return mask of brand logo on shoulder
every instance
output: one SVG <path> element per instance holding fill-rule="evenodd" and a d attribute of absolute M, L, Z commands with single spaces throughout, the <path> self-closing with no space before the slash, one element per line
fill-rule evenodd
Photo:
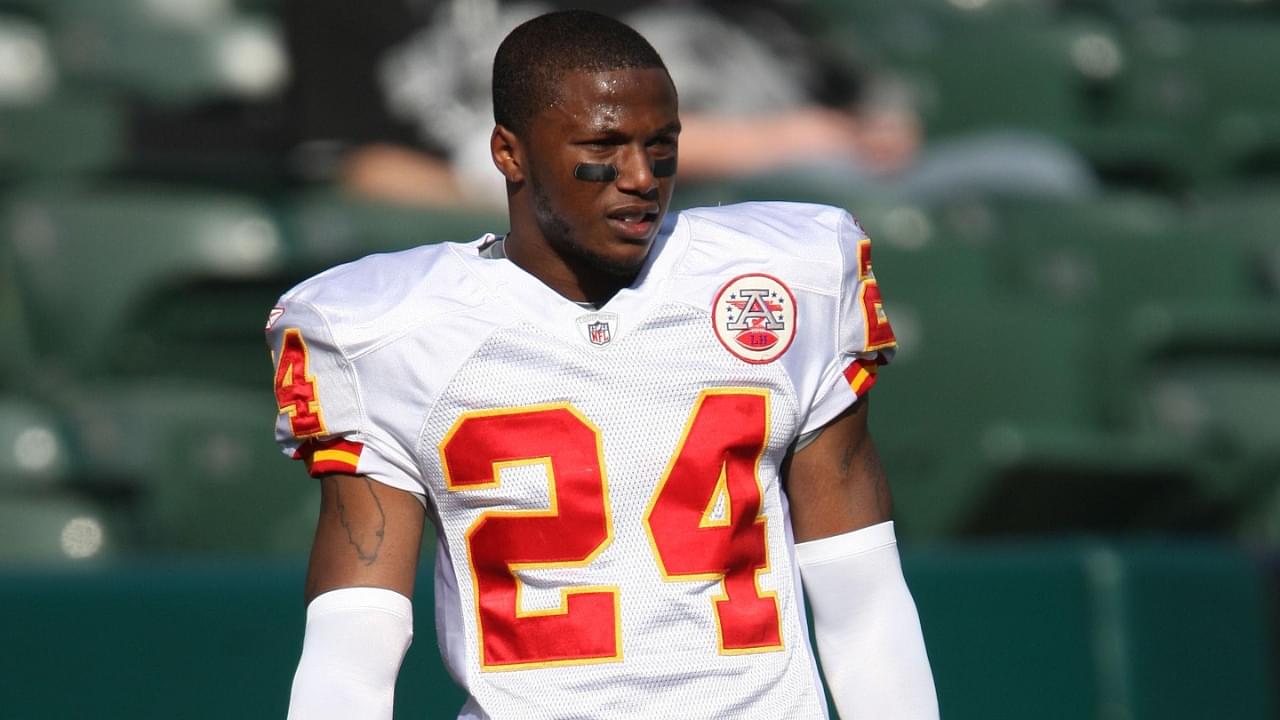
<path fill-rule="evenodd" d="M 715 334 L 722 345 L 737 357 L 749 363 L 760 364 L 772 362 L 785 353 L 794 338 L 797 318 L 797 309 L 794 296 L 785 284 L 773 276 L 762 274 L 749 274 L 734 278 L 720 289 L 714 301 L 712 315 Z"/>
<path fill-rule="evenodd" d="M 281 306 L 275 306 L 270 310 L 267 322 L 264 330 L 270 331 L 279 319 L 285 312 L 285 308 Z"/>
<path fill-rule="evenodd" d="M 593 345 L 598 346 L 604 346 L 612 342 L 617 326 L 618 315 L 611 313 L 595 313 L 578 318 L 577 323 L 580 331 L 585 339 Z"/>

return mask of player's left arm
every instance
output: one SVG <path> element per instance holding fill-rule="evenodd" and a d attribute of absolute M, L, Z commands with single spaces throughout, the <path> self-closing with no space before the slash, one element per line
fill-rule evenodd
<path fill-rule="evenodd" d="M 793 454 L 784 468 L 797 554 L 805 590 L 812 610 L 819 653 L 827 683 L 840 715 L 845 718 L 932 719 L 939 715 L 934 685 L 916 608 L 903 576 L 891 518 L 892 504 L 888 483 L 868 428 L 869 397 L 865 396 L 824 427 L 813 441 Z"/>

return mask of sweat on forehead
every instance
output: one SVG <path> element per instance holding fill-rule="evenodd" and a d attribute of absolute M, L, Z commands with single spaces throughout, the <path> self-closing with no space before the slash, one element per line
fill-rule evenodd
<path fill-rule="evenodd" d="M 495 56 L 493 71 L 493 102 L 495 121 L 517 133 L 524 132 L 533 116 L 556 103 L 558 88 L 568 74 L 575 72 L 604 72 L 616 70 L 651 68 L 666 69 L 659 55 L 646 40 L 630 27 L 610 17 L 589 11 L 571 10 L 545 14 L 520 25 L 505 38 Z"/>

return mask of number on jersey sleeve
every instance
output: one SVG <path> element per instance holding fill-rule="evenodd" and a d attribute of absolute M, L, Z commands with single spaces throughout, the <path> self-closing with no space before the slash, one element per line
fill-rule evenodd
<path fill-rule="evenodd" d="M 872 275 L 871 242 L 869 238 L 863 238 L 857 244 L 857 277 L 860 282 L 858 298 L 863 313 L 866 330 L 866 342 L 863 351 L 872 351 L 896 346 L 896 339 L 884 309 L 881 293 L 876 280 Z"/>
<path fill-rule="evenodd" d="M 482 669 L 488 670 L 515 669 L 562 663 L 605 662 L 620 659 L 619 594 L 617 587 L 582 587 L 561 590 L 560 608 L 523 612 L 517 570 L 582 567 L 590 563 L 611 541 L 612 531 L 598 430 L 568 405 L 466 413 L 456 422 L 440 446 L 447 490 L 462 491 L 499 487 L 503 468 L 536 463 L 546 467 L 550 505 L 546 510 L 484 512 L 465 532 L 476 600 Z"/>
<path fill-rule="evenodd" d="M 279 411 L 289 415 L 291 430 L 296 438 L 307 438 L 322 435 L 326 433 L 321 413 L 315 378 L 309 374 L 307 347 L 299 329 L 290 328 L 285 330 L 276 372 L 274 385 Z"/>
<path fill-rule="evenodd" d="M 718 628 L 720 652 L 727 654 L 767 651 L 781 648 L 779 609 L 775 593 L 760 591 L 756 576 L 769 569 L 765 519 L 760 513 L 762 498 L 757 469 L 768 437 L 768 395 L 763 392 L 736 390 L 709 390 L 702 393 L 690 416 L 685 434 L 652 500 L 645 521 L 663 577 L 672 582 L 710 580 L 721 583 L 722 591 L 713 601 Z"/>

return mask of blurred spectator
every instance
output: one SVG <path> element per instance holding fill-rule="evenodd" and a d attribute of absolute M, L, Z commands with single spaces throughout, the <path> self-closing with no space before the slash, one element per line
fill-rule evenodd
<path fill-rule="evenodd" d="M 1093 182 L 1085 163 L 1064 147 L 1045 138 L 1010 135 L 932 145 L 922 153 L 922 127 L 908 96 L 889 79 L 866 77 L 852 58 L 838 56 L 805 34 L 803 22 L 788 5 L 770 0 L 726 3 L 671 0 L 640 5 L 608 1 L 592 7 L 619 16 L 651 40 L 668 65 L 680 94 L 682 124 L 680 173 L 689 180 L 797 173 L 804 177 L 927 198 L 965 188 L 1072 195 L 1090 192 Z M 295 72 L 292 100 L 299 167 L 308 178 L 336 181 L 359 194 L 407 204 L 462 204 L 503 208 L 506 189 L 490 158 L 490 63 L 499 42 L 516 25 L 551 8 L 555 3 L 501 3 L 496 0 L 391 0 L 359 7 L 344 0 L 285 0 L 285 19 Z"/>

